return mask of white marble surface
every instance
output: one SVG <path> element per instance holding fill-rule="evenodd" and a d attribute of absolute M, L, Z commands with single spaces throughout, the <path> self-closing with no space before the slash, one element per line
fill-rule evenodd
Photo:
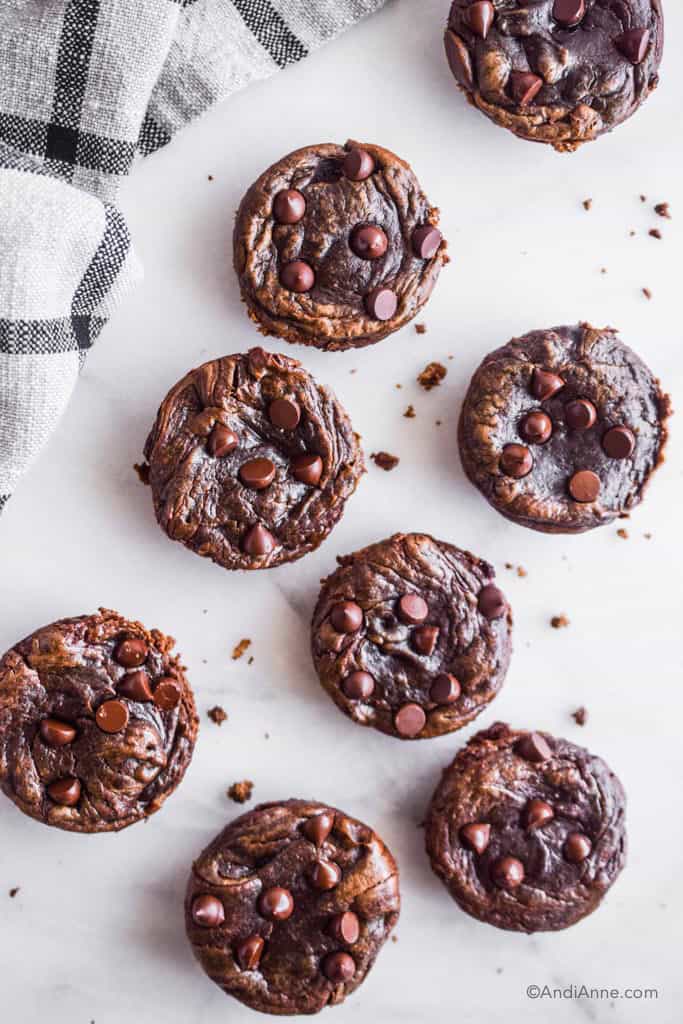
<path fill-rule="evenodd" d="M 545 537 L 511 525 L 490 510 L 462 476 L 454 442 L 458 407 L 471 373 L 485 352 L 523 330 L 582 319 L 618 326 L 676 396 L 683 393 L 680 287 L 683 222 L 681 119 L 683 11 L 675 0 L 667 5 L 669 47 L 660 90 L 631 123 L 572 157 L 518 142 L 470 110 L 456 93 L 441 53 L 440 31 L 447 0 L 395 0 L 384 11 L 300 66 L 249 90 L 186 131 L 168 150 L 139 167 L 121 197 L 147 271 L 146 282 L 106 331 L 91 357 L 59 433 L 9 505 L 0 525 L 0 647 L 59 616 L 110 606 L 175 634 L 189 668 L 203 720 L 199 744 L 185 782 L 157 816 L 118 835 L 82 837 L 40 827 L 0 798 L 1 1019 L 14 1024 L 122 1024 L 206 1024 L 257 1019 L 212 986 L 193 961 L 182 930 L 181 896 L 190 860 L 238 809 L 224 796 L 228 783 L 249 776 L 257 801 L 304 794 L 337 804 L 379 828 L 400 862 L 404 903 L 396 944 L 389 943 L 361 991 L 329 1017 L 337 1022 L 600 1022 L 672 1024 L 681 1019 L 680 921 L 683 824 L 681 810 L 683 678 L 680 650 L 682 469 L 680 428 L 675 420 L 669 460 L 621 540 L 614 525 L 579 538 Z M 318 552 L 285 569 L 242 576 L 226 573 L 168 541 L 154 524 L 149 494 L 132 471 L 161 396 L 190 367 L 258 340 L 240 305 L 230 262 L 231 216 L 244 189 L 271 162 L 299 144 L 350 137 L 380 141 L 411 160 L 432 200 L 441 206 L 453 257 L 426 313 L 426 337 L 410 328 L 367 351 L 330 355 L 279 345 L 337 390 L 370 452 L 382 447 L 401 455 L 400 467 L 389 475 L 371 466 L 339 527 Z M 424 529 L 494 561 L 515 611 L 515 653 L 505 689 L 477 726 L 499 718 L 564 734 L 605 756 L 629 789 L 630 864 L 600 911 L 567 933 L 529 937 L 500 932 L 465 917 L 428 870 L 418 824 L 442 766 L 475 728 L 438 740 L 408 745 L 353 726 L 319 689 L 308 656 L 308 624 L 320 577 L 332 569 L 336 555 L 400 530 Z M 529 1001 L 524 989 L 545 984 L 659 988 L 658 1001 Z M 426 361 L 452 354 L 447 381 L 429 395 L 414 383 Z M 253 637 L 254 664 L 229 659 L 239 638 Z M 207 720 L 206 710 L 218 701 L 231 715 L 221 729 Z M 674 221 L 658 220 L 651 207 L 659 199 L 672 202 Z M 577 728 L 570 713 L 582 703 L 591 711 L 587 727 Z M 551 630 L 548 619 L 564 611 L 572 621 L 569 630 Z M 526 579 L 504 569 L 505 561 L 526 567 Z M 659 243 L 646 235 L 656 225 L 666 237 Z M 418 418 L 401 417 L 410 401 Z"/>

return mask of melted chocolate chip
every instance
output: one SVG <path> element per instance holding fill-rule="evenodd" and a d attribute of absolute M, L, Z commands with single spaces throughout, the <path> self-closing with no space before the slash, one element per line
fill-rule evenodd
<path fill-rule="evenodd" d="M 399 735 L 405 738 L 413 738 L 419 734 L 426 724 L 426 716 L 424 711 L 418 704 L 405 704 L 398 711 L 394 717 L 394 725 Z"/>
<path fill-rule="evenodd" d="M 347 697 L 352 700 L 368 700 L 372 695 L 375 688 L 375 682 L 373 678 L 369 673 L 362 671 L 357 671 L 352 673 L 343 680 L 342 685 L 342 690 Z"/>
<path fill-rule="evenodd" d="M 292 895 L 288 889 L 280 887 L 271 887 L 263 891 L 258 900 L 258 908 L 261 915 L 269 920 L 280 921 L 288 919 L 294 911 L 294 903 Z"/>
<path fill-rule="evenodd" d="M 48 746 L 56 748 L 62 747 L 72 743 L 76 736 L 76 729 L 69 724 L 60 720 L 52 718 L 46 718 L 41 721 L 39 729 L 42 740 Z"/>
<path fill-rule="evenodd" d="M 297 190 L 289 189 L 277 193 L 273 202 L 273 215 L 276 221 L 282 224 L 289 225 L 294 225 L 302 220 L 306 211 L 306 202 L 302 193 Z"/>
<path fill-rule="evenodd" d="M 363 623 L 364 618 L 362 609 L 354 602 L 348 601 L 344 601 L 334 606 L 331 613 L 330 618 L 332 625 L 337 632 L 346 634 L 354 632 L 360 629 Z"/>

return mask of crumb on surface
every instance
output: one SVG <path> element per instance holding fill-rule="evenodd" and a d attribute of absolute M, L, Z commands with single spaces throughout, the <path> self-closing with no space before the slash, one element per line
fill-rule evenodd
<path fill-rule="evenodd" d="M 419 323 L 415 325 L 415 330 L 417 334 L 422 335 L 427 334 L 427 325 L 423 323 Z"/>
<path fill-rule="evenodd" d="M 567 628 L 570 624 L 570 620 L 565 614 L 561 614 L 552 617 L 550 621 L 552 628 L 556 629 Z"/>
<path fill-rule="evenodd" d="M 447 373 L 447 369 L 441 364 L 437 362 L 430 362 L 418 376 L 417 381 L 427 392 L 441 384 Z"/>
<path fill-rule="evenodd" d="M 608 272 L 606 267 L 601 267 L 600 272 L 602 275 L 606 275 Z"/>
<path fill-rule="evenodd" d="M 585 725 L 588 719 L 588 712 L 586 706 L 581 706 L 572 713 L 572 716 L 575 721 L 577 725 L 581 726 Z"/>
<path fill-rule="evenodd" d="M 651 300 L 652 298 L 652 293 L 650 289 L 646 287 L 642 287 L 642 292 L 646 299 Z"/>
<path fill-rule="evenodd" d="M 207 711 L 208 716 L 215 724 L 219 726 L 228 719 L 228 715 L 222 707 L 217 705 Z"/>
<path fill-rule="evenodd" d="M 214 180 L 214 176 L 210 174 L 206 177 L 208 177 L 208 181 L 211 182 Z"/>
<path fill-rule="evenodd" d="M 634 229 L 630 229 L 632 230 L 629 230 L 629 237 L 633 237 L 636 235 L 636 231 Z"/>
<path fill-rule="evenodd" d="M 582 203 L 584 210 L 588 211 L 592 208 L 593 202 L 592 198 L 587 198 Z"/>
<path fill-rule="evenodd" d="M 661 240 L 663 236 L 662 236 L 661 232 L 658 228 L 650 229 L 648 233 L 650 237 L 652 237 L 658 240 Z"/>
<path fill-rule="evenodd" d="M 398 941 L 398 936 L 394 934 L 393 934 L 391 938 L 392 943 L 397 943 Z"/>
<path fill-rule="evenodd" d="M 236 660 L 240 659 L 251 645 L 251 639 L 247 638 L 242 638 L 234 648 L 231 656 L 232 660 Z"/>
<path fill-rule="evenodd" d="M 652 539 L 653 534 L 649 532 L 645 532 L 647 533 L 644 533 L 644 538 L 648 540 Z"/>
<path fill-rule="evenodd" d="M 404 418 L 416 418 L 416 413 L 413 405 L 411 403 L 407 408 L 403 414 Z"/>
<path fill-rule="evenodd" d="M 249 666 L 253 664 L 254 662 L 254 657 L 252 654 L 248 659 L 247 663 Z"/>
<path fill-rule="evenodd" d="M 254 785 L 251 780 L 243 780 L 232 784 L 227 791 L 227 796 L 236 803 L 243 804 L 251 799 Z"/>
<path fill-rule="evenodd" d="M 629 539 L 629 535 L 628 531 L 624 528 L 621 528 L 616 531 L 618 536 L 622 539 L 626 540 Z"/>
<path fill-rule="evenodd" d="M 672 219 L 670 209 L 670 204 L 667 202 L 663 202 L 655 205 L 654 208 L 655 212 L 661 217 L 668 219 Z"/>
<path fill-rule="evenodd" d="M 640 197 L 639 196 L 641 202 L 645 203 L 647 200 L 647 196 L 643 194 L 641 194 Z"/>
<path fill-rule="evenodd" d="M 380 451 L 371 454 L 371 458 L 377 466 L 387 472 L 392 470 L 398 466 L 400 461 L 399 457 L 396 456 L 384 451 Z"/>
<path fill-rule="evenodd" d="M 145 462 L 140 464 L 136 463 L 133 467 L 141 483 L 145 485 L 149 485 L 149 480 L 150 466 Z"/>
<path fill-rule="evenodd" d="M 9 889 L 9 897 L 11 898 L 15 898 L 19 892 L 20 891 L 20 887 L 16 886 Z"/>
<path fill-rule="evenodd" d="M 517 569 L 517 573 L 518 577 L 523 578 L 525 578 L 528 574 L 527 570 L 523 567 L 518 565 Z"/>

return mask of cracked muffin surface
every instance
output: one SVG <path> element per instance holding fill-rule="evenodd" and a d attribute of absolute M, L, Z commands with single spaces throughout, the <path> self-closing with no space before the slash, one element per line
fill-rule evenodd
<path fill-rule="evenodd" d="M 604 761 L 570 742 L 541 733 L 513 729 L 501 722 L 474 736 L 445 771 L 429 808 L 426 826 L 426 846 L 432 867 L 461 909 L 477 919 L 506 930 L 532 932 L 564 929 L 595 911 L 624 866 L 626 857 L 625 796 L 620 782 Z"/>
<path fill-rule="evenodd" d="M 312 657 L 323 688 L 347 716 L 360 725 L 371 726 L 391 736 L 406 740 L 430 738 L 457 730 L 475 718 L 497 694 L 504 681 L 511 654 L 512 613 L 502 593 L 495 584 L 493 567 L 469 553 L 424 534 L 400 534 L 339 559 L 339 567 L 323 583 L 312 623 Z"/>
<path fill-rule="evenodd" d="M 157 811 L 181 781 L 192 756 L 198 725 L 193 696 L 178 657 L 172 654 L 173 639 L 103 608 L 96 614 L 61 620 L 39 629 L 8 651 L 0 662 L 0 784 L 4 793 L 25 813 L 39 821 L 71 831 L 88 833 L 119 830 Z"/>
<path fill-rule="evenodd" d="M 662 460 L 667 438 L 667 420 L 672 411 L 670 400 L 643 361 L 621 341 L 614 329 L 579 325 L 531 332 L 488 354 L 472 378 L 460 416 L 459 447 L 465 473 L 495 509 L 516 523 L 544 532 L 579 533 L 610 522 L 640 504 L 646 485 Z"/>
<path fill-rule="evenodd" d="M 230 823 L 194 862 L 185 897 L 186 932 L 195 955 L 208 976 L 227 993 L 256 1010 L 273 1014 L 311 1014 L 340 1003 L 361 985 L 398 918 L 400 905 L 398 868 L 391 854 L 374 830 L 337 809 L 314 801 L 291 800 L 263 804 Z"/>
<path fill-rule="evenodd" d="M 446 244 L 438 227 L 438 210 L 430 205 L 409 165 L 385 148 L 348 141 L 345 146 L 324 143 L 294 151 L 268 169 L 247 192 L 238 210 L 234 233 L 234 263 L 247 311 L 262 332 L 330 351 L 367 346 L 386 337 L 409 322 L 426 302 L 447 259 Z"/>
<path fill-rule="evenodd" d="M 524 139 L 551 144 L 560 151 L 570 151 L 612 129 L 632 115 L 656 87 L 663 46 L 663 12 L 660 0 L 490 0 L 455 0 L 451 7 L 445 38 L 446 53 L 454 78 L 471 103 L 496 123 Z"/>
<path fill-rule="evenodd" d="M 296 360 L 258 348 L 205 363 L 178 382 L 163 401 L 144 449 L 157 521 L 169 537 L 228 569 L 262 569 L 293 561 L 316 549 L 337 523 L 364 470 L 363 454 L 347 415 L 329 388 L 319 385 Z"/>

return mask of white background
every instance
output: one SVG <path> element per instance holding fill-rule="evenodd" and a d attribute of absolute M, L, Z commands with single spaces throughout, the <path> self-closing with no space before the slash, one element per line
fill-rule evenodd
<path fill-rule="evenodd" d="M 0 798 L 1 1019 L 14 1024 L 197 1024 L 258 1019 L 211 984 L 193 960 L 183 932 L 182 895 L 191 860 L 238 809 L 224 794 L 229 783 L 247 777 L 255 781 L 255 801 L 308 795 L 340 806 L 378 828 L 400 862 L 403 904 L 397 943 L 388 943 L 364 986 L 334 1014 L 334 1022 L 449 1022 L 680 1022 L 683 817 L 681 813 L 683 677 L 681 661 L 681 431 L 675 419 L 668 460 L 621 540 L 614 525 L 577 538 L 544 536 L 509 524 L 489 508 L 463 477 L 456 451 L 456 420 L 468 379 L 486 352 L 524 331 L 583 319 L 616 326 L 676 397 L 683 393 L 681 314 L 683 211 L 681 121 L 683 11 L 676 1 L 666 3 L 669 45 L 659 90 L 627 125 L 572 156 L 518 141 L 471 110 L 456 91 L 442 53 L 441 32 L 448 0 L 394 0 L 387 8 L 299 66 L 249 89 L 185 131 L 167 150 L 137 167 L 120 200 L 146 268 L 146 281 L 106 330 L 89 359 L 72 405 L 51 444 L 10 502 L 0 524 L 0 648 L 53 619 L 108 606 L 176 635 L 195 690 L 203 724 L 195 756 L 183 785 L 157 816 L 118 835 L 77 836 L 37 825 Z M 409 160 L 441 215 L 452 258 L 423 318 L 429 333 L 419 337 L 412 327 L 369 349 L 340 356 L 272 342 L 334 387 L 370 452 L 383 448 L 401 456 L 400 466 L 388 475 L 371 464 L 341 523 L 318 552 L 287 568 L 245 575 L 227 573 L 166 539 L 154 522 L 150 495 L 132 472 L 159 402 L 169 387 L 193 365 L 259 342 L 241 306 L 231 264 L 231 220 L 242 193 L 262 170 L 298 145 L 349 138 L 380 142 Z M 497 719 L 559 733 L 604 755 L 629 790 L 630 863 L 598 913 L 565 933 L 529 937 L 497 931 L 462 914 L 429 870 L 418 825 L 441 770 L 472 731 Z M 334 568 L 336 557 L 398 530 L 425 530 L 494 561 L 515 613 L 515 652 L 506 685 L 493 706 L 462 734 L 410 745 L 357 727 L 338 712 L 316 682 L 308 652 L 308 626 L 320 578 Z M 658 987 L 657 1003 L 593 1001 L 532 1002 L 524 996 L 528 984 Z M 414 379 L 432 359 L 448 362 L 443 387 L 426 395 Z M 241 637 L 252 637 L 253 664 L 230 660 L 231 649 Z M 205 716 L 216 702 L 231 716 L 220 729 Z M 674 221 L 661 220 L 651 210 L 659 200 L 671 201 Z M 587 727 L 576 727 L 570 713 L 583 703 L 590 711 Z M 570 616 L 569 629 L 551 630 L 548 619 L 559 612 Z M 526 579 L 504 568 L 505 561 L 526 567 Z M 407 403 L 415 404 L 417 419 L 402 418 Z M 665 239 L 647 237 L 656 225 Z"/>

